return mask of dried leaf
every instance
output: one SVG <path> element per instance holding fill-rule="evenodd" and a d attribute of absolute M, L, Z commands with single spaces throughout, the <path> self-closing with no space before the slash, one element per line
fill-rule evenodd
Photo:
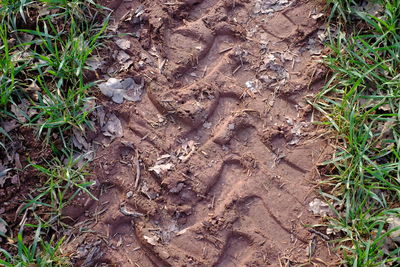
<path fill-rule="evenodd" d="M 388 227 L 388 231 L 393 230 L 395 231 L 391 232 L 390 234 L 390 238 L 394 240 L 396 242 L 400 243 L 400 218 L 396 216 L 392 216 L 387 219 Z M 395 230 L 393 229 L 397 229 Z"/>
<path fill-rule="evenodd" d="M 94 56 L 90 58 L 86 61 L 86 65 L 90 67 L 93 70 L 99 69 L 103 66 L 105 62 L 98 56 Z"/>
<path fill-rule="evenodd" d="M 162 173 L 172 169 L 174 166 L 175 165 L 171 163 L 168 163 L 164 164 L 157 164 L 154 166 L 149 168 L 149 171 L 153 171 L 159 175 Z"/>
<path fill-rule="evenodd" d="M 19 127 L 20 126 L 17 121 L 18 120 L 12 119 L 14 120 L 5 121 L 1 123 L 1 126 L 6 133 L 7 133 Z"/>
<path fill-rule="evenodd" d="M 0 236 L 4 236 L 7 232 L 7 226 L 8 226 L 6 222 L 1 218 L 0 219 Z"/>
<path fill-rule="evenodd" d="M 206 129 L 210 129 L 212 125 L 212 123 L 210 122 L 205 122 L 204 124 L 203 122 L 203 127 Z"/>
<path fill-rule="evenodd" d="M 17 169 L 21 169 L 23 168 L 21 163 L 19 153 L 15 153 L 14 160 L 15 166 Z"/>
<path fill-rule="evenodd" d="M 74 146 L 80 150 L 82 150 L 82 148 L 89 149 L 90 145 L 89 144 L 86 140 L 84 136 L 83 136 L 81 131 L 75 128 L 73 128 L 73 134 L 74 134 L 72 139 L 73 143 Z"/>
<path fill-rule="evenodd" d="M 10 177 L 11 181 L 12 184 L 16 185 L 20 185 L 20 180 L 18 175 L 13 175 L 15 176 Z"/>
<path fill-rule="evenodd" d="M 124 49 L 129 49 L 131 46 L 131 44 L 129 40 L 121 39 L 116 40 L 115 42 L 119 48 Z"/>
<path fill-rule="evenodd" d="M 5 177 L 10 170 L 12 170 L 12 168 L 7 168 L 6 170 L 5 166 L 4 166 L 0 164 L 0 178 L 1 178 Z"/>
<path fill-rule="evenodd" d="M 311 15 L 311 18 L 315 20 L 318 20 L 316 19 L 320 18 L 324 16 L 324 13 L 319 13 L 317 14 Z"/>
<path fill-rule="evenodd" d="M 184 183 L 178 183 L 175 187 L 171 188 L 169 192 L 174 193 L 179 193 L 184 187 Z"/>
<path fill-rule="evenodd" d="M 112 139 L 123 136 L 123 130 L 121 122 L 115 114 L 112 114 L 109 118 L 107 122 L 102 128 L 103 134 L 112 138 Z"/>
<path fill-rule="evenodd" d="M 127 61 L 131 58 L 130 57 L 127 53 L 123 51 L 119 51 L 119 53 L 117 55 L 117 60 L 120 62 L 118 63 L 122 63 Z"/>
<path fill-rule="evenodd" d="M 98 84 L 100 89 L 103 94 L 111 98 L 114 102 L 119 104 L 123 103 L 124 98 L 125 100 L 137 102 L 141 100 L 141 96 L 143 92 L 144 83 L 142 79 L 142 84 L 137 84 L 132 78 L 122 79 L 110 78 L 107 82 Z"/>
<path fill-rule="evenodd" d="M 105 123 L 105 115 L 106 115 L 104 110 L 103 107 L 99 107 L 96 109 L 96 113 L 100 127 L 103 127 Z"/>
<path fill-rule="evenodd" d="M 17 120 L 21 123 L 25 123 L 27 122 L 27 118 L 25 116 L 27 108 L 25 109 L 25 113 L 20 107 L 21 103 L 20 105 L 11 105 L 11 112 L 15 115 Z"/>
<path fill-rule="evenodd" d="M 160 239 L 156 236 L 153 236 L 151 237 L 144 235 L 143 238 L 150 244 L 154 246 L 158 243 L 156 242 Z"/>
<path fill-rule="evenodd" d="M 290 4 L 288 0 L 259 0 L 255 3 L 254 12 L 256 14 L 260 14 L 258 13 L 264 14 L 268 14 L 273 13 L 277 11 L 283 10 L 285 8 Z"/>
<path fill-rule="evenodd" d="M 324 217 L 328 215 L 332 215 L 332 211 L 328 204 L 324 202 L 317 198 L 316 198 L 311 202 L 309 204 L 309 210 L 313 212 L 314 215 L 318 215 Z"/>
<path fill-rule="evenodd" d="M 6 180 L 10 178 L 10 177 L 7 176 L 7 173 L 11 170 L 13 169 L 11 168 L 6 168 L 4 165 L 0 164 L 0 187 L 3 188 L 4 184 L 6 181 Z"/>

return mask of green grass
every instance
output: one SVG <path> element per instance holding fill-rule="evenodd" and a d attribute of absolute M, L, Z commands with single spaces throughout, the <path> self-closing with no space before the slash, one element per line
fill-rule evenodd
<path fill-rule="evenodd" d="M 51 148 L 52 154 L 33 159 L 31 164 L 21 171 L 32 172 L 32 178 L 37 180 L 38 188 L 33 188 L 19 212 L 19 216 L 27 212 L 38 221 L 37 225 L 23 224 L 16 239 L 7 236 L 8 240 L 13 240 L 15 249 L 11 251 L 0 250 L 0 265 L 11 266 L 64 266 L 69 263 L 57 253 L 61 242 L 41 238 L 42 233 L 47 234 L 49 229 L 54 232 L 59 232 L 63 226 L 60 219 L 62 209 L 67 205 L 81 192 L 91 195 L 88 188 L 93 184 L 87 181 L 88 171 L 72 149 L 71 132 L 81 131 L 84 135 L 86 129 L 93 127 L 89 117 L 95 106 L 95 101 L 91 94 L 91 89 L 94 84 L 87 81 L 85 71 L 90 68 L 86 65 L 88 58 L 100 47 L 108 22 L 108 11 L 91 0 L 0 0 L 0 122 L 15 119 L 21 126 L 35 131 L 37 139 L 43 143 L 43 147 Z M 7 153 L 8 145 L 16 135 L 8 133 L 0 126 L 0 154 Z M 31 240 L 21 235 L 25 226 L 36 229 L 35 239 Z M 18 115 L 12 113 L 16 109 L 20 111 Z"/>
<path fill-rule="evenodd" d="M 0 68 L 1 73 L 0 80 L 0 107 L 4 107 L 8 103 L 16 83 L 15 76 L 19 74 L 17 73 L 21 70 L 15 66 L 11 58 L 11 53 L 10 48 L 8 42 L 8 37 L 7 26 L 3 24 L 4 25 L 0 25 L 0 37 L 1 43 L 0 52 L 1 50 L 0 57 Z"/>
<path fill-rule="evenodd" d="M 31 109 L 36 111 L 37 115 L 31 116 L 25 113 L 24 117 L 28 119 L 27 126 L 34 126 L 39 136 L 43 135 L 49 139 L 52 132 L 63 133 L 72 127 L 84 129 L 85 125 L 89 127 L 88 115 L 91 111 L 88 103 L 93 101 L 88 95 L 88 90 L 93 84 L 85 82 L 84 75 L 87 59 L 100 44 L 99 39 L 106 28 L 107 22 L 100 19 L 99 14 L 93 11 L 97 6 L 91 1 L 81 1 L 43 0 L 41 1 L 15 1 L 12 7 L 3 6 L 0 12 L 0 20 L 8 23 L 3 23 L 0 32 L 2 42 L 1 50 L 0 67 L 3 71 L 1 89 L 0 107 L 3 107 L 3 117 L 8 107 L 7 104 L 18 104 L 21 97 L 28 98 L 31 104 Z M 35 28 L 19 28 L 17 23 L 13 23 L 19 19 L 25 21 L 24 9 L 34 14 L 40 11 L 46 15 L 37 15 Z M 15 40 L 12 48 L 7 40 L 12 36 Z M 45 7 L 49 12 L 56 11 L 48 14 L 42 11 Z M 21 4 L 19 8 L 15 7 L 17 3 Z"/>
<path fill-rule="evenodd" d="M 46 164 L 46 166 L 35 164 L 28 165 L 27 169 L 32 166 L 42 174 L 46 180 L 41 187 L 34 191 L 38 194 L 25 204 L 20 211 L 22 214 L 26 209 L 30 209 L 33 213 L 37 207 L 47 207 L 49 211 L 47 215 L 48 219 L 49 220 L 41 222 L 50 225 L 59 221 L 63 208 L 67 206 L 79 193 L 86 193 L 94 199 L 96 199 L 96 197 L 90 193 L 89 188 L 94 182 L 87 181 L 86 178 L 89 174 L 86 170 L 86 165 L 81 157 L 74 158 L 73 154 L 67 154 L 63 161 L 56 157 Z"/>
<path fill-rule="evenodd" d="M 11 267 L 36 266 L 41 267 L 50 267 L 55 266 L 59 267 L 66 266 L 71 266 L 68 258 L 60 253 L 60 247 L 64 239 L 63 238 L 56 242 L 52 240 L 48 241 L 41 240 L 42 230 L 40 224 L 36 230 L 34 235 L 33 240 L 29 245 L 25 244 L 24 239 L 22 233 L 19 233 L 16 239 L 14 245 L 17 251 L 17 255 L 12 255 L 7 251 L 0 248 L 0 255 L 2 254 L 4 259 L 0 259 L 0 266 Z"/>
<path fill-rule="evenodd" d="M 337 240 L 348 266 L 387 266 L 400 264 L 400 247 L 396 245 L 384 253 L 384 243 L 390 240 L 387 221 L 390 216 L 399 216 L 400 184 L 400 37 L 400 1 L 374 1 L 382 5 L 382 12 L 376 15 L 361 11 L 353 1 L 331 1 L 332 14 L 330 24 L 335 30 L 328 45 L 332 51 L 324 60 L 332 72 L 331 79 L 315 99 L 314 106 L 327 117 L 324 124 L 331 128 L 336 138 L 336 152 L 332 160 L 326 163 L 334 167 L 326 183 L 332 189 L 322 194 L 331 202 L 340 203 L 340 208 L 337 212 L 337 217 L 330 220 L 331 226 L 344 236 Z"/>
<path fill-rule="evenodd" d="M 63 237 L 57 241 L 54 240 L 64 228 L 69 227 L 61 221 L 62 210 L 80 193 L 86 193 L 93 198 L 97 200 L 95 196 L 90 193 L 89 188 L 94 183 L 86 180 L 86 176 L 90 174 L 86 170 L 86 165 L 81 157 L 74 158 L 73 154 L 67 154 L 63 157 L 63 161 L 56 157 L 45 165 L 31 164 L 25 168 L 33 167 L 42 175 L 34 175 L 34 177 L 41 176 L 46 181 L 40 183 L 39 187 L 33 189 L 32 196 L 28 198 L 26 202 L 18 211 L 18 216 L 24 218 L 23 223 L 16 238 L 12 238 L 0 233 L 14 249 L 10 252 L 0 248 L 0 266 L 33 266 L 30 264 L 38 264 L 34 266 L 70 266 L 69 262 L 67 257 L 60 254 L 60 248 L 64 239 Z M 30 234 L 35 230 L 35 235 L 32 241 L 30 235 L 28 241 L 25 241 L 21 233 L 28 229 Z M 37 222 L 36 224 L 28 223 L 33 220 L 25 217 L 26 213 L 30 217 L 34 217 Z M 48 233 L 58 233 L 49 240 Z M 0 217 L 0 222 L 4 222 Z"/>

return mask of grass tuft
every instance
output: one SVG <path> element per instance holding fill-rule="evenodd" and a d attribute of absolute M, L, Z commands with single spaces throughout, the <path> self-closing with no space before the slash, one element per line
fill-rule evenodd
<path fill-rule="evenodd" d="M 68 258 L 60 253 L 60 248 L 64 240 L 63 238 L 56 242 L 53 240 L 47 241 L 41 240 L 42 232 L 42 227 L 39 225 L 37 228 L 32 242 L 28 245 L 24 242 L 24 238 L 21 232 L 18 234 L 14 244 L 17 251 L 17 255 L 13 255 L 4 249 L 0 248 L 0 253 L 3 257 L 3 259 L 0 258 L 0 265 L 7 267 L 14 267 L 33 266 L 48 267 L 57 266 L 61 267 L 66 266 L 71 266 Z"/>
<path fill-rule="evenodd" d="M 330 227 L 344 234 L 338 241 L 348 264 L 352 266 L 393 266 L 400 263 L 400 246 L 394 242 L 389 228 L 388 219 L 392 216 L 399 216 L 400 184 L 400 32 L 400 0 L 378 1 L 373 5 L 363 7 L 355 1 L 343 1 L 331 0 L 332 8 L 331 25 L 335 28 L 328 44 L 331 52 L 324 60 L 332 72 L 332 77 L 316 98 L 314 106 L 327 117 L 325 123 L 330 126 L 336 137 L 336 152 L 332 160 L 325 163 L 331 165 L 333 170 L 325 184 L 329 185 L 331 190 L 322 194 L 328 199 L 341 204 L 336 218 L 332 218 Z"/>
<path fill-rule="evenodd" d="M 63 226 L 60 219 L 62 209 L 72 201 L 78 194 L 85 193 L 95 198 L 88 190 L 92 183 L 87 181 L 88 172 L 82 158 L 76 157 L 72 147 L 71 133 L 85 133 L 85 129 L 93 127 L 89 116 L 95 107 L 95 100 L 91 95 L 91 89 L 94 83 L 88 82 L 84 73 L 88 69 L 87 60 L 99 47 L 108 23 L 108 11 L 91 0 L 1 0 L 0 5 L 0 126 L 10 122 L 19 124 L 19 129 L 35 130 L 37 138 L 43 143 L 43 151 L 52 151 L 30 164 L 24 170 L 6 169 L 11 172 L 36 170 L 40 175 L 32 177 L 37 179 L 38 188 L 33 188 L 24 205 L 18 210 L 19 214 L 33 214 L 38 221 L 38 225 L 27 224 L 26 216 L 22 216 L 21 228 L 16 240 L 3 236 L 14 250 L 10 251 L 0 250 L 0 265 L 11 266 L 65 266 L 69 263 L 57 252 L 62 241 L 56 242 L 41 237 L 44 229 L 59 233 Z M 6 127 L 0 127 L 0 155 L 7 154 L 9 145 L 16 133 L 6 131 Z M 22 235 L 24 227 L 36 228 L 35 237 L 32 241 Z"/>
<path fill-rule="evenodd" d="M 89 174 L 86 170 L 86 165 L 82 157 L 76 157 L 72 154 L 67 154 L 62 161 L 56 157 L 46 164 L 46 166 L 35 164 L 28 165 L 27 168 L 32 167 L 39 171 L 43 175 L 46 180 L 41 187 L 34 190 L 37 194 L 34 198 L 30 199 L 22 208 L 19 213 L 23 213 L 27 208 L 34 212 L 37 207 L 47 207 L 50 212 L 46 216 L 50 218 L 44 223 L 58 222 L 60 218 L 63 208 L 67 206 L 75 197 L 81 193 L 86 193 L 94 199 L 98 199 L 89 191 L 89 187 L 95 183 L 85 179 Z"/>
<path fill-rule="evenodd" d="M 17 105 L 21 102 L 21 97 L 29 99 L 30 107 L 21 115 L 29 121 L 23 123 L 28 126 L 34 126 L 37 130 L 39 137 L 43 134 L 48 139 L 53 131 L 64 133 L 73 127 L 83 129 L 84 125 L 91 126 L 87 116 L 92 110 L 87 103 L 94 102 L 88 95 L 93 83 L 86 83 L 84 75 L 87 59 L 100 44 L 99 40 L 107 26 L 107 20 L 101 19 L 101 15 L 98 11 L 94 11 L 97 6 L 93 1 L 88 0 L 84 1 L 43 0 L 41 1 L 12 1 L 13 5 L 9 6 L 3 5 L 0 14 L 0 20 L 9 22 L 18 21 L 20 17 L 27 25 L 20 23 L 24 28 L 20 28 L 18 23 L 3 23 L 0 29 L 0 38 L 2 42 L 0 49 L 0 68 L 2 75 L 0 106 L 3 110 L 4 118 L 9 103 Z M 36 14 L 36 21 L 32 21 L 34 26 L 29 26 L 25 14 Z"/>

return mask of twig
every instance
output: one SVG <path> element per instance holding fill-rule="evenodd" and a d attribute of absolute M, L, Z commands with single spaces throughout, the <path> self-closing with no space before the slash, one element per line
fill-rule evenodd
<path fill-rule="evenodd" d="M 316 234 L 323 238 L 324 240 L 328 241 L 330 240 L 329 236 L 326 235 L 322 233 L 321 232 L 311 228 L 308 228 L 307 230 L 312 233 Z"/>
<path fill-rule="evenodd" d="M 202 77 L 203 78 L 204 78 L 207 72 L 208 66 L 205 66 L 204 71 Z"/>
<path fill-rule="evenodd" d="M 239 65 L 233 72 L 232 74 L 235 74 L 242 66 L 243 65 Z"/>
<path fill-rule="evenodd" d="M 221 54 L 227 52 L 233 49 L 233 47 L 229 47 L 224 49 L 218 52 Z"/>
<path fill-rule="evenodd" d="M 122 214 L 126 216 L 130 216 L 134 218 L 144 217 L 143 216 L 145 215 L 139 212 L 133 211 L 128 210 L 123 204 L 122 204 L 119 209 Z"/>
<path fill-rule="evenodd" d="M 135 162 L 134 162 L 136 166 L 136 175 L 135 184 L 134 188 L 137 189 L 138 187 L 140 176 L 141 175 L 140 171 L 139 158 L 139 154 L 138 149 L 136 149 L 136 153 Z"/>

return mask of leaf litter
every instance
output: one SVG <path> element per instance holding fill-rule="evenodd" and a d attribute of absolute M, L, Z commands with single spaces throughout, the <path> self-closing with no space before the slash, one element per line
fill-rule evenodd
<path fill-rule="evenodd" d="M 157 160 L 154 166 L 150 167 L 149 170 L 154 172 L 158 175 L 160 175 L 167 172 L 168 171 L 173 169 L 174 165 L 173 163 L 169 162 L 171 160 L 172 156 L 168 154 L 167 154 L 160 156 Z"/>
<path fill-rule="evenodd" d="M 0 217 L 0 236 L 4 236 L 7 232 L 7 226 L 8 226 L 6 222 Z"/>
<path fill-rule="evenodd" d="M 309 203 L 309 210 L 313 212 L 314 215 L 319 215 L 317 216 L 325 217 L 328 215 L 332 216 L 333 214 L 332 210 L 327 203 L 317 198 L 314 199 L 314 200 Z"/>
<path fill-rule="evenodd" d="M 115 42 L 119 48 L 126 50 L 124 49 L 129 49 L 131 46 L 131 44 L 129 40 L 123 39 L 119 39 L 115 41 Z"/>
<path fill-rule="evenodd" d="M 102 130 L 104 136 L 111 137 L 111 139 L 113 139 L 124 136 L 123 135 L 123 130 L 121 122 L 118 117 L 114 114 L 111 114 L 109 118 L 108 119 L 107 123 L 103 126 L 101 130 Z"/>
<path fill-rule="evenodd" d="M 269 14 L 274 13 L 274 12 L 283 10 L 291 4 L 289 1 L 290 0 L 258 0 L 255 4 L 254 9 L 255 10 L 253 10 L 255 14 Z"/>
<path fill-rule="evenodd" d="M 110 78 L 105 82 L 101 83 L 98 85 L 102 93 L 106 96 L 112 99 L 112 101 L 118 104 L 122 104 L 125 100 L 130 101 L 137 102 L 141 101 L 141 99 L 143 92 L 144 84 L 144 80 L 141 80 L 141 84 L 137 84 L 132 78 L 120 79 L 114 78 Z"/>

